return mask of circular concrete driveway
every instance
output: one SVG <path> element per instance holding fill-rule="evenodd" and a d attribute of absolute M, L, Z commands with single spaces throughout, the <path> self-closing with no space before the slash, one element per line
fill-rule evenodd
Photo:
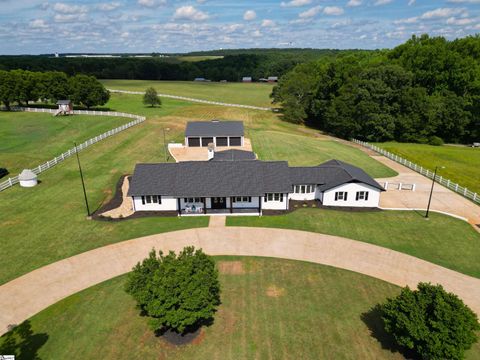
<path fill-rule="evenodd" d="M 121 242 L 93 250 L 68 258 L 38 269 L 0 286 L 0 335 L 8 330 L 9 325 L 18 324 L 40 311 L 66 297 L 84 289 L 119 275 L 129 272 L 136 263 L 146 257 L 152 248 L 164 251 L 172 250 L 177 251 L 189 245 L 201 248 L 210 255 L 227 255 L 260 256 L 299 260 L 328 265 L 361 273 L 401 286 L 416 287 L 417 283 L 423 281 L 442 284 L 447 290 L 455 293 L 467 303 L 476 313 L 480 315 L 480 280 L 442 267 L 396 251 L 361 242 L 333 236 L 293 230 L 237 227 L 212 227 L 208 228 L 191 229 L 154 235 Z"/>

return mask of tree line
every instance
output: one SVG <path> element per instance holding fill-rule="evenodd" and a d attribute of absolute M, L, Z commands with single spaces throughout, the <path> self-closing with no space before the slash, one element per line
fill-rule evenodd
<path fill-rule="evenodd" d="M 82 105 L 88 108 L 94 106 L 103 105 L 109 100 L 110 94 L 100 82 L 94 77 L 81 74 L 69 77 L 64 73 L 55 71 L 51 72 L 36 72 L 21 70 L 16 70 L 8 71 L 0 70 L 0 102 L 4 104 L 7 110 L 10 110 L 12 104 L 16 103 L 21 106 L 33 101 L 52 102 L 62 99 L 69 99 L 75 104 Z"/>
<path fill-rule="evenodd" d="M 272 94 L 273 101 L 282 104 L 285 120 L 297 123 L 304 123 L 343 138 L 356 138 L 368 141 L 395 141 L 440 144 L 444 141 L 454 143 L 469 143 L 480 139 L 480 35 L 449 41 L 441 37 L 431 37 L 423 35 L 419 37 L 414 36 L 405 43 L 391 50 L 357 54 L 353 53 L 329 61 L 321 60 L 298 65 L 281 79 Z"/>
<path fill-rule="evenodd" d="M 129 79 L 152 80 L 179 80 L 190 81 L 201 77 L 215 81 L 225 80 L 230 81 L 241 81 L 243 77 L 249 76 L 256 80 L 270 76 L 281 76 L 301 63 L 322 57 L 332 58 L 346 51 L 320 50 L 276 50 L 262 51 L 258 50 L 244 50 L 248 53 L 236 53 L 228 54 L 222 58 L 195 62 L 179 61 L 177 57 L 163 57 L 141 58 L 124 57 L 114 58 L 71 58 L 63 57 L 55 58 L 44 56 L 0 56 L 0 69 L 7 70 L 20 69 L 34 71 L 59 71 L 71 76 L 78 74 L 90 75 L 100 79 Z"/>

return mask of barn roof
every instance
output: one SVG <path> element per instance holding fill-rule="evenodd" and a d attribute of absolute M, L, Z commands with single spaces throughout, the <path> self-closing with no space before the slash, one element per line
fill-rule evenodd
<path fill-rule="evenodd" d="M 213 120 L 211 121 L 204 121 L 188 122 L 185 132 L 185 137 L 212 136 L 244 136 L 244 127 L 242 121 L 225 121 Z"/>

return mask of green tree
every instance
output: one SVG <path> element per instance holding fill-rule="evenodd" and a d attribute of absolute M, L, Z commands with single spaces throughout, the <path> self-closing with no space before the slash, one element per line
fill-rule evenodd
<path fill-rule="evenodd" d="M 104 105 L 108 101 L 110 96 L 109 92 L 95 77 L 84 75 L 75 75 L 69 79 L 70 95 L 72 102 L 78 104 L 82 104 L 88 108 L 95 106 Z"/>
<path fill-rule="evenodd" d="M 138 307 L 150 317 L 150 324 L 153 330 L 167 329 L 182 333 L 189 329 L 192 329 L 213 318 L 216 308 L 220 303 L 220 289 L 216 267 L 214 261 L 200 250 L 196 250 L 192 247 L 186 247 L 177 256 L 173 251 L 165 256 L 160 251 L 158 258 L 154 250 L 150 252 L 149 257 L 137 264 L 128 276 L 125 290 L 136 300 Z"/>
<path fill-rule="evenodd" d="M 157 92 L 154 87 L 150 87 L 148 88 L 147 88 L 143 97 L 143 102 L 145 105 L 149 105 L 153 108 L 156 104 L 157 105 L 161 106 L 161 100 L 158 96 Z"/>
<path fill-rule="evenodd" d="M 469 308 L 456 295 L 446 292 L 440 284 L 435 286 L 427 283 L 420 283 L 417 290 L 412 290 L 407 286 L 396 298 L 388 299 L 386 303 L 381 306 L 382 316 L 386 331 L 392 335 L 399 345 L 415 351 L 423 359 L 439 360 L 448 359 L 463 359 L 465 351 L 469 349 L 477 340 L 476 332 L 480 327 L 476 314 Z"/>
<path fill-rule="evenodd" d="M 15 90 L 15 78 L 11 72 L 7 71 L 0 70 L 0 100 L 5 106 L 7 110 L 11 110 L 11 103 L 16 100 L 14 92 Z"/>

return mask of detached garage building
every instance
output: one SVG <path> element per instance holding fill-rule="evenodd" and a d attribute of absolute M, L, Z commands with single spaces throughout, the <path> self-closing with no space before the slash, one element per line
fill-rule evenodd
<path fill-rule="evenodd" d="M 213 143 L 217 147 L 227 147 L 244 146 L 244 129 L 243 122 L 239 121 L 225 121 L 213 120 L 211 121 L 188 122 L 185 132 L 185 145 L 189 147 L 207 147 L 209 143 Z"/>

